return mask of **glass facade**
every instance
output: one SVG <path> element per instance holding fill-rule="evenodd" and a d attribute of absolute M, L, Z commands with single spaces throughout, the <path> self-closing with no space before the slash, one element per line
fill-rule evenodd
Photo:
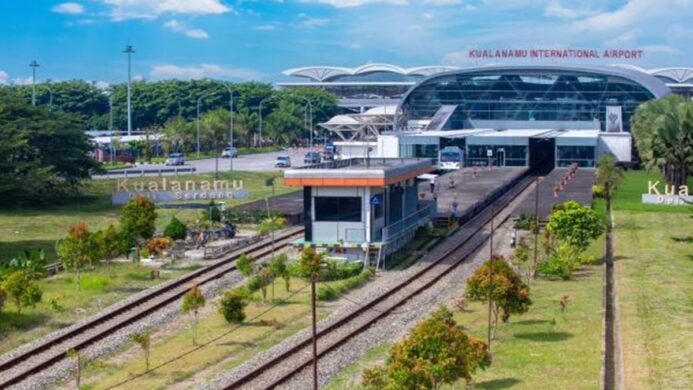
<path fill-rule="evenodd" d="M 625 77 L 576 70 L 519 68 L 515 69 L 502 68 L 447 74 L 424 81 L 412 90 L 402 105 L 405 118 L 411 120 L 431 118 L 442 105 L 458 105 L 451 119 L 452 129 L 465 129 L 465 120 L 560 121 L 591 121 L 597 119 L 604 123 L 606 106 L 622 106 L 624 129 L 629 130 L 630 119 L 638 105 L 655 97 L 651 91 L 637 82 Z"/>
<path fill-rule="evenodd" d="M 556 166 L 561 167 L 565 167 L 577 162 L 579 167 L 595 167 L 595 146 L 557 146 L 556 149 L 557 153 L 556 158 Z"/>
<path fill-rule="evenodd" d="M 399 157 L 404 158 L 431 158 L 433 165 L 437 165 L 438 159 L 439 145 L 435 144 L 400 144 L 399 149 Z"/>
<path fill-rule="evenodd" d="M 466 166 L 487 166 L 490 160 L 497 166 L 528 166 L 527 158 L 528 154 L 527 146 L 517 145 L 467 145 Z M 492 150 L 492 157 L 488 158 L 488 150 Z"/>

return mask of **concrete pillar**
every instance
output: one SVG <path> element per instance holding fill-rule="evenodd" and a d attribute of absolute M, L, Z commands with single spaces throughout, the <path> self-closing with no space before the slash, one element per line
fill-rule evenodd
<path fill-rule="evenodd" d="M 364 187 L 363 202 L 364 202 L 365 234 L 365 241 L 370 244 L 371 240 L 371 230 L 372 226 L 371 217 L 372 214 L 370 198 L 371 199 L 371 187 Z"/>

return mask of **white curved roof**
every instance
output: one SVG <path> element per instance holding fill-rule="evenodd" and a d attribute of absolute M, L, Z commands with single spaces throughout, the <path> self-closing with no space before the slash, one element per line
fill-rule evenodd
<path fill-rule="evenodd" d="M 612 66 L 634 70 L 654 76 L 665 77 L 674 81 L 677 83 L 684 83 L 693 79 L 693 67 L 671 67 L 651 69 L 646 69 L 632 65 L 626 64 L 617 64 Z"/>
<path fill-rule="evenodd" d="M 365 74 L 375 72 L 389 72 L 409 76 L 413 75 L 422 76 L 429 76 L 438 73 L 460 69 L 458 67 L 450 66 L 425 66 L 405 68 L 390 64 L 380 63 L 373 63 L 353 68 L 347 67 L 317 66 L 305 67 L 290 69 L 282 72 L 285 76 L 304 77 L 320 82 L 339 76 L 343 76 Z"/>

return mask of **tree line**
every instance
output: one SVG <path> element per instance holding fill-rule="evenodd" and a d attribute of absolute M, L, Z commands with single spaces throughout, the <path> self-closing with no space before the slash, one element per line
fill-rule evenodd
<path fill-rule="evenodd" d="M 250 144 L 250 139 L 259 129 L 261 101 L 263 126 L 266 130 L 265 135 L 280 144 L 288 144 L 309 136 L 305 121 L 306 115 L 311 115 L 311 110 L 306 109 L 307 101 L 311 101 L 313 124 L 325 121 L 338 112 L 336 96 L 324 90 L 315 88 L 302 88 L 287 90 L 277 90 L 269 83 L 252 82 L 232 83 L 209 79 L 188 81 L 170 80 L 153 82 L 137 81 L 132 84 L 132 130 L 157 132 L 164 129 L 170 132 L 180 132 L 182 127 L 193 126 L 197 116 L 198 100 L 201 114 L 217 110 L 229 111 L 229 87 L 233 94 L 234 131 L 240 145 Z M 77 114 L 82 119 L 79 130 L 127 129 L 127 83 L 114 84 L 105 89 L 99 88 L 96 84 L 80 80 L 36 84 L 37 104 L 55 111 Z M 32 90 L 30 85 L 0 86 L 0 102 L 30 103 Z M 185 128 L 186 135 L 192 137 L 193 129 Z"/>

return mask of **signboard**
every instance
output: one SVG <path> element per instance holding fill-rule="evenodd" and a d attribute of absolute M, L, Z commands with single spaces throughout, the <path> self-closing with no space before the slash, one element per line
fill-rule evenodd
<path fill-rule="evenodd" d="M 622 111 L 622 106 L 606 106 L 606 132 L 623 132 Z"/>
<path fill-rule="evenodd" d="M 189 180 L 183 181 L 170 179 L 163 177 L 157 180 L 145 181 L 132 181 L 128 179 L 117 179 L 117 191 L 112 193 L 112 204 L 125 204 L 130 200 L 138 196 L 146 197 L 155 203 L 181 201 L 245 199 L 249 197 L 249 193 L 243 189 L 243 181 L 209 180 L 195 181 Z"/>
<path fill-rule="evenodd" d="M 382 204 L 382 194 L 377 194 L 372 196 L 370 201 L 371 205 L 378 205 Z"/>
<path fill-rule="evenodd" d="M 671 185 L 664 185 L 662 188 L 659 181 L 651 182 L 653 181 L 648 181 L 648 194 L 642 194 L 642 203 L 653 204 L 678 205 L 684 205 L 693 203 L 693 196 L 689 196 L 689 190 L 688 186 L 682 185 L 678 187 Z"/>
<path fill-rule="evenodd" d="M 552 59 L 598 59 L 602 58 L 613 59 L 642 59 L 645 50 L 637 49 L 605 49 L 587 48 L 565 49 L 533 48 L 508 48 L 506 49 L 470 49 L 467 53 L 468 58 L 481 59 L 517 58 Z"/>
<path fill-rule="evenodd" d="M 491 149 L 487 149 L 487 157 L 491 158 L 492 156 L 493 158 L 493 150 Z"/>

